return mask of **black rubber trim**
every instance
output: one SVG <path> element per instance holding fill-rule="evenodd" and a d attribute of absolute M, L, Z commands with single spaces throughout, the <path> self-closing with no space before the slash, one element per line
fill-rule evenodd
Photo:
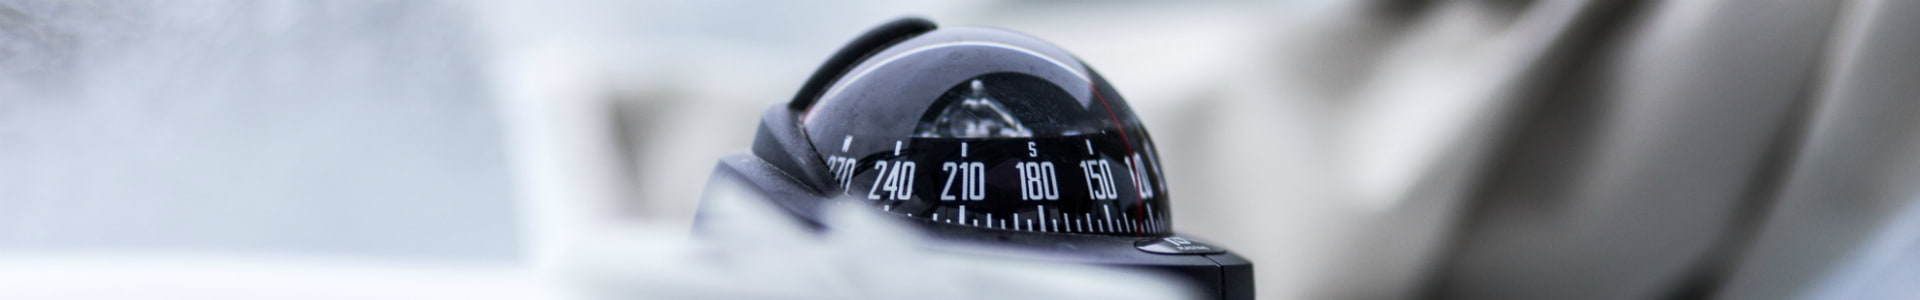
<path fill-rule="evenodd" d="M 816 70 L 790 102 L 787 108 L 795 110 L 804 110 L 811 106 L 825 90 L 840 76 L 867 57 L 899 41 L 936 29 L 937 27 L 931 20 L 915 17 L 903 17 L 880 25 L 859 36 L 840 49 Z"/>

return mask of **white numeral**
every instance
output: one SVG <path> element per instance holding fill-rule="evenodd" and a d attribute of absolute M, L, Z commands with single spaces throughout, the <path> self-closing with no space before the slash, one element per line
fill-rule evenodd
<path fill-rule="evenodd" d="M 961 200 L 968 200 L 975 201 L 984 200 L 985 192 L 985 173 L 984 164 L 980 162 L 947 162 L 942 164 L 942 170 L 948 172 L 948 177 L 941 193 L 940 199 L 944 201 Z M 958 198 L 951 193 L 956 177 L 961 184 L 961 191 Z"/>
<path fill-rule="evenodd" d="M 1059 200 L 1059 193 L 1056 173 L 1052 162 L 1022 162 L 1015 165 L 1019 173 L 1023 200 Z"/>
<path fill-rule="evenodd" d="M 858 161 L 854 158 L 841 156 L 830 156 L 827 161 L 830 173 L 834 174 L 832 179 L 844 189 L 850 185 L 855 165 Z"/>
<path fill-rule="evenodd" d="M 911 161 L 901 161 L 891 162 L 893 167 L 889 168 L 889 161 L 882 160 L 875 163 L 875 168 L 879 170 L 876 175 L 875 183 L 870 189 L 868 198 L 876 200 L 887 198 L 893 200 L 906 200 L 911 198 L 912 183 L 914 179 L 915 163 Z"/>
<path fill-rule="evenodd" d="M 1118 194 L 1115 187 L 1115 183 L 1112 174 L 1110 163 L 1102 158 L 1082 161 L 1079 165 L 1083 170 L 1089 190 L 1090 197 L 1096 200 L 1107 200 L 1118 199 Z"/>
<path fill-rule="evenodd" d="M 1138 190 L 1140 198 L 1149 198 L 1154 197 L 1154 189 L 1151 187 L 1152 179 L 1146 171 L 1147 166 L 1141 159 L 1140 153 L 1134 153 L 1129 163 L 1131 176 L 1134 180 L 1134 183 Z"/>

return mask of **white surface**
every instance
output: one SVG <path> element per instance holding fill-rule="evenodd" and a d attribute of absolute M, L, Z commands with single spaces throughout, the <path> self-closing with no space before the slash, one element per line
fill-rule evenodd
<path fill-rule="evenodd" d="M 9 299 L 423 299 L 528 299 L 552 293 L 516 266 L 494 263 L 448 262 L 412 259 L 378 259 L 222 253 L 157 253 L 149 252 L 17 253 L 0 256 L 0 298 Z"/>

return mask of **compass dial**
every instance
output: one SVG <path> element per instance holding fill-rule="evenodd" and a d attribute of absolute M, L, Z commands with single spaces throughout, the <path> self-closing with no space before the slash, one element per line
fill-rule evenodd
<path fill-rule="evenodd" d="M 883 54 L 854 70 L 849 81 L 837 83 L 806 115 L 801 124 L 826 166 L 835 185 L 828 192 L 869 202 L 880 210 L 937 224 L 1032 232 L 1134 236 L 1162 236 L 1170 234 L 1166 188 L 1151 139 L 1122 98 L 1093 70 L 1062 61 L 1078 61 L 1061 53 L 1051 54 L 1012 44 L 969 44 L 964 41 L 943 41 Z M 1029 63 L 993 65 L 969 64 L 968 58 Z"/>

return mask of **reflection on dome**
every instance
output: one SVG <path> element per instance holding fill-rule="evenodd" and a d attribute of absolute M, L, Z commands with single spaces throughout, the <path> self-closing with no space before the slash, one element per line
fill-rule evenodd
<path fill-rule="evenodd" d="M 953 102 L 943 109 L 940 115 L 931 122 L 923 122 L 915 132 L 915 137 L 942 138 L 990 138 L 1013 137 L 1032 137 L 1032 131 L 1011 115 L 1006 107 L 987 93 L 984 84 L 978 79 L 974 79 L 969 84 L 968 94 L 962 100 Z"/>

